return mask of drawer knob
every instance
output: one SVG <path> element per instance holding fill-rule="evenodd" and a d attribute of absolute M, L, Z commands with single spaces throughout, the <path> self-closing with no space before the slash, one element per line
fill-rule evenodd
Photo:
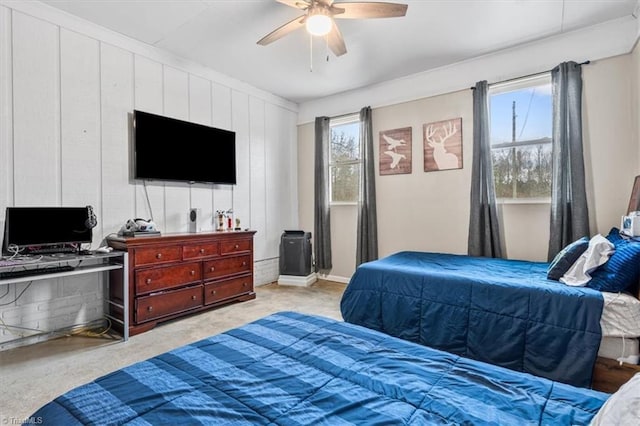
<path fill-rule="evenodd" d="M 215 271 L 215 267 L 211 266 L 213 267 L 210 267 L 210 272 L 214 272 Z"/>
<path fill-rule="evenodd" d="M 244 260 L 242 263 L 242 266 L 246 266 L 247 264 L 246 260 L 245 262 Z"/>
<path fill-rule="evenodd" d="M 148 312 L 152 312 L 153 311 L 153 307 L 151 306 L 150 306 L 147 308 Z"/>
<path fill-rule="evenodd" d="M 191 270 L 190 272 L 191 276 L 194 276 L 195 274 L 195 270 Z"/>
<path fill-rule="evenodd" d="M 212 290 L 211 293 L 212 295 L 216 295 L 216 291 L 214 290 Z"/>
<path fill-rule="evenodd" d="M 146 280 L 146 284 L 150 284 L 152 281 L 152 279 L 151 278 L 147 278 Z"/>
<path fill-rule="evenodd" d="M 197 297 L 194 295 L 193 296 L 192 294 L 191 299 L 195 301 Z"/>
<path fill-rule="evenodd" d="M 235 244 L 234 248 L 237 249 L 239 248 L 239 245 L 237 244 Z"/>
<path fill-rule="evenodd" d="M 205 249 L 203 248 L 202 248 L 198 251 L 202 254 L 206 253 L 205 252 Z"/>
<path fill-rule="evenodd" d="M 248 286 L 248 283 L 244 282 L 246 283 L 243 283 L 243 286 L 246 287 Z"/>
<path fill-rule="evenodd" d="M 162 253 L 157 253 L 156 256 L 157 259 L 161 259 L 162 257 Z"/>

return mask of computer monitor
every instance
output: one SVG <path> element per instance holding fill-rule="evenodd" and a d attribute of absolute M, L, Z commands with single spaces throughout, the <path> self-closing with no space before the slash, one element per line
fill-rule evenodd
<path fill-rule="evenodd" d="M 3 247 L 3 254 L 10 254 L 19 249 L 22 253 L 68 251 L 75 249 L 79 250 L 81 243 L 92 243 L 92 228 L 90 220 L 92 213 L 90 207 L 7 207 L 5 217 L 5 223 Z"/>

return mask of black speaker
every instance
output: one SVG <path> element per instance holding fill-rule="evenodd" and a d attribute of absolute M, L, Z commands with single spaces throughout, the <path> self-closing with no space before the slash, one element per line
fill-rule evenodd
<path fill-rule="evenodd" d="M 311 233 L 302 231 L 285 231 L 281 236 L 279 265 L 280 275 L 303 276 L 307 276 L 312 273 L 312 261 L 311 238 Z"/>

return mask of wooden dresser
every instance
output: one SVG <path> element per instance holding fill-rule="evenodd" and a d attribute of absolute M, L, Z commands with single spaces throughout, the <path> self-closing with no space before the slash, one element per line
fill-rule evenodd
<path fill-rule="evenodd" d="M 115 249 L 129 252 L 129 264 L 130 335 L 134 335 L 150 330 L 159 322 L 234 302 L 254 299 L 253 282 L 253 236 L 256 231 L 234 231 L 230 232 L 216 232 L 169 234 L 151 237 L 109 237 L 108 244 Z M 117 294 L 121 286 L 112 284 L 110 296 L 116 300 L 121 299 L 123 294 Z M 121 279 L 114 275 L 111 279 Z"/>

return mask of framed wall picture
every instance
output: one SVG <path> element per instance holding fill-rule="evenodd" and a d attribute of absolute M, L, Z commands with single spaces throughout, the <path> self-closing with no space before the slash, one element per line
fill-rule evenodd
<path fill-rule="evenodd" d="M 412 173 L 412 127 L 406 127 L 397 129 L 381 131 L 379 133 L 379 165 L 380 175 L 408 174 Z"/>
<path fill-rule="evenodd" d="M 462 117 L 458 118 L 423 124 L 424 172 L 455 169 L 460 169 L 463 167 L 462 146 Z"/>
<path fill-rule="evenodd" d="M 634 182 L 628 208 L 627 214 L 633 211 L 640 211 L 640 176 L 636 176 Z"/>

